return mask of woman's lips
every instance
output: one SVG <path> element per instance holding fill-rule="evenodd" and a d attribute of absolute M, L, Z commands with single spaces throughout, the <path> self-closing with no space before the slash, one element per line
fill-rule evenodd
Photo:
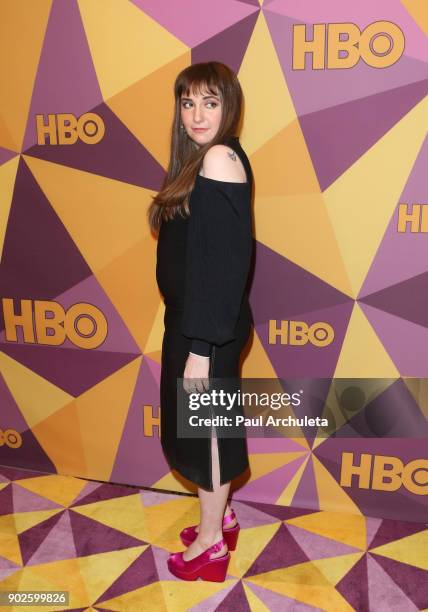
<path fill-rule="evenodd" d="M 194 132 L 203 132 L 207 131 L 208 128 L 192 128 Z"/>

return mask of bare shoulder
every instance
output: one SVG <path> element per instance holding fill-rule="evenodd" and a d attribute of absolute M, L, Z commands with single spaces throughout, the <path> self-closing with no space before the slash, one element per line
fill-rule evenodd
<path fill-rule="evenodd" d="M 204 157 L 202 167 L 202 174 L 204 177 L 222 181 L 235 182 L 246 182 L 246 174 L 245 169 L 239 157 L 233 149 L 226 145 L 221 144 L 217 144 L 210 147 Z"/>

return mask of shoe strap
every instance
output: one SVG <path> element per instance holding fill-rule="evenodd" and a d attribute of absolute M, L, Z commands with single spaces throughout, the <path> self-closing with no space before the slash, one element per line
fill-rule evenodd
<path fill-rule="evenodd" d="M 231 514 L 230 514 L 223 518 L 223 527 L 227 525 L 233 521 L 236 517 L 235 513 L 234 512 L 232 508 Z"/>
<path fill-rule="evenodd" d="M 218 542 L 211 546 L 209 550 L 210 552 L 210 554 L 219 552 L 225 545 L 226 547 L 226 543 L 224 539 L 224 538 Z"/>

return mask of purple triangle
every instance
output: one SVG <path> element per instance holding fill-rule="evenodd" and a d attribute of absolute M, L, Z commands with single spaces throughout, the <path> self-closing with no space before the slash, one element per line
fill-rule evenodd
<path fill-rule="evenodd" d="M 3 487 L 5 488 L 0 489 L 0 516 L 5 515 L 13 514 L 14 511 L 12 493 L 12 485 L 10 484 Z"/>
<path fill-rule="evenodd" d="M 400 539 L 426 530 L 425 525 L 420 523 L 413 523 L 406 521 L 396 521 L 388 519 L 383 519 L 378 530 L 370 543 L 368 548 L 372 549 Z"/>
<path fill-rule="evenodd" d="M 246 585 L 265 605 L 269 611 L 312 612 L 323 612 L 326 610 L 314 606 L 305 604 L 294 599 L 279 594 L 248 581 Z"/>
<path fill-rule="evenodd" d="M 301 116 L 300 123 L 322 191 L 328 187 L 353 164 L 388 131 L 404 117 L 428 92 L 428 78 L 421 81 L 319 111 Z"/>
<path fill-rule="evenodd" d="M 212 610 L 217 612 L 219 606 L 222 602 L 235 587 L 237 585 L 230 579 L 230 584 L 225 588 L 217 592 L 213 595 L 202 601 L 196 605 L 191 608 L 191 612 L 207 612 L 208 610 Z M 226 580 L 229 580 L 230 577 L 226 576 Z M 170 574 L 171 578 L 173 576 Z M 168 580 L 170 578 L 165 578 Z"/>
<path fill-rule="evenodd" d="M 407 230 L 403 232 L 397 232 L 399 217 L 399 204 L 407 204 L 406 210 L 410 213 L 413 204 L 420 204 L 428 201 L 428 182 L 426 178 L 426 169 L 428 165 L 428 135 L 423 144 L 392 216 L 360 292 L 358 298 L 369 295 L 427 271 L 428 267 L 428 243 L 426 233 L 411 232 L 411 227 L 407 225 Z"/>
<path fill-rule="evenodd" d="M 5 163 L 17 155 L 17 153 L 8 149 L 1 147 L 0 148 L 0 165 L 4 164 Z"/>
<path fill-rule="evenodd" d="M 304 470 L 304 471 L 292 500 L 292 504 L 297 507 L 307 507 L 313 509 L 319 510 L 319 505 L 318 494 L 313 465 L 313 461 L 309 459 Z"/>
<path fill-rule="evenodd" d="M 39 565 L 45 563 L 67 559 L 71 559 L 76 557 L 76 550 L 70 523 L 70 518 L 68 512 L 62 512 L 60 520 L 52 528 L 33 555 L 27 561 L 26 565 Z"/>
<path fill-rule="evenodd" d="M 215 608 L 216 612 L 229 612 L 232 610 L 239 610 L 239 612 L 252 612 L 250 607 L 241 581 L 239 581 L 230 591 L 220 604 Z"/>
<path fill-rule="evenodd" d="M 15 302 L 15 311 L 20 313 L 19 304 L 20 299 L 48 300 L 53 298 L 91 274 L 91 270 L 35 180 L 22 157 L 18 167 L 13 198 L 4 241 L 2 260 L 2 273 L 0 279 L 0 295 L 7 297 L 13 296 Z M 4 329 L 3 311 L 0 315 L 0 330 Z"/>
<path fill-rule="evenodd" d="M 35 512 L 37 511 L 54 509 L 63 507 L 61 505 L 49 499 L 22 487 L 18 482 L 12 484 L 13 496 L 13 510 L 15 513 L 24 512 Z M 0 508 L 1 506 L 1 500 L 0 502 Z"/>
<path fill-rule="evenodd" d="M 69 146 L 49 144 L 40 145 L 36 144 L 24 152 L 28 155 L 120 181 L 159 191 L 165 174 L 162 167 L 106 104 L 102 104 L 89 110 L 102 118 L 105 128 L 105 134 L 98 143 L 90 145 L 79 140 Z"/>
<path fill-rule="evenodd" d="M 428 590 L 427 571 L 405 563 L 401 563 L 392 559 L 387 558 L 373 552 L 368 553 L 382 568 L 416 606 L 419 611 L 427 607 L 428 599 Z"/>
<path fill-rule="evenodd" d="M 57 473 L 56 467 L 50 459 L 34 434 L 30 429 L 18 430 L 23 442 L 19 448 L 19 455 L 17 455 L 17 450 L 6 445 L 0 446 L 0 464 L 14 466 L 15 462 L 19 461 L 19 468 L 26 468 L 30 470 L 36 469 L 44 473 Z M 33 477 L 34 472 L 27 472 L 25 478 Z M 3 472 L 5 468 L 1 468 Z"/>
<path fill-rule="evenodd" d="M 283 521 L 294 518 L 302 516 L 306 516 L 319 511 L 317 510 L 305 508 L 304 509 L 286 506 L 247 501 L 245 501 L 245 504 L 259 510 L 264 513 Z"/>
<path fill-rule="evenodd" d="M 265 502 L 274 503 L 291 480 L 305 459 L 305 455 L 296 458 L 292 461 L 275 469 L 261 477 L 249 482 L 241 488 L 239 490 L 236 495 L 240 500 L 246 500 L 259 499 Z"/>
<path fill-rule="evenodd" d="M 309 561 L 308 557 L 303 551 L 284 524 L 281 524 L 278 530 L 245 574 L 245 578 L 255 575 L 279 569 L 288 567 Z"/>
<path fill-rule="evenodd" d="M 409 321 L 365 304 L 361 302 L 360 306 L 373 328 L 376 332 L 384 347 L 402 376 L 421 377 L 428 377 L 428 331 L 427 329 Z"/>
<path fill-rule="evenodd" d="M 21 565 L 14 563 L 6 558 L 0 557 L 0 581 L 4 581 L 8 577 L 15 573 L 21 569 Z"/>
<path fill-rule="evenodd" d="M 291 262 L 258 241 L 256 251 L 256 261 L 255 272 L 250 294 L 252 312 L 257 333 L 279 377 L 331 377 L 335 369 L 354 304 L 354 300 L 326 283 L 313 274 Z M 276 318 L 278 327 L 281 320 L 292 320 L 303 321 L 309 326 L 320 321 L 329 323 L 334 329 L 335 339 L 321 350 L 309 342 L 305 345 L 296 347 L 290 344 L 281 344 L 280 339 L 274 344 L 269 344 L 268 322 Z M 293 287 L 293 291 L 278 291 L 278 286 Z"/>
<path fill-rule="evenodd" d="M 401 610 L 404 612 L 417 612 L 417 608 L 403 592 L 369 554 L 367 557 L 368 571 L 368 577 L 370 609 L 375 610 Z"/>
<path fill-rule="evenodd" d="M 11 357 L 73 396 L 77 397 L 129 363 L 135 359 L 135 354 L 119 353 L 112 353 L 94 350 L 68 349 L 39 345 L 11 345 L 10 343 L 0 342 L 0 349 Z"/>
<path fill-rule="evenodd" d="M 108 588 L 92 605 L 95 605 L 103 601 L 118 597 L 131 591 L 159 581 L 159 577 L 151 547 L 150 546 L 142 552 Z"/>
<path fill-rule="evenodd" d="M 163 454 L 159 438 L 159 427 L 153 427 L 153 436 L 144 436 L 144 417 L 143 406 L 148 405 L 154 407 L 149 416 L 153 418 L 160 418 L 159 405 L 160 407 L 159 386 L 154 378 L 146 361 L 143 357 L 140 371 L 134 388 L 134 392 L 119 445 L 114 466 L 111 475 L 111 481 L 120 482 L 142 486 L 151 486 L 170 471 L 169 467 Z M 149 456 L 151 461 L 146 461 Z M 134 450 L 138 448 L 138 453 Z"/>
<path fill-rule="evenodd" d="M 21 479 L 36 478 L 42 475 L 46 475 L 47 474 L 33 469 L 22 469 L 22 466 L 13 467 L 13 463 L 6 465 L 2 465 L 0 461 L 0 474 L 6 478 L 11 482 L 18 481 Z"/>
<path fill-rule="evenodd" d="M 336 589 L 354 609 L 363 612 L 369 612 L 368 585 L 367 562 L 367 557 L 365 554 L 336 585 Z"/>
<path fill-rule="evenodd" d="M 81 557 L 99 553 L 117 550 L 121 550 L 132 547 L 146 544 L 146 542 L 128 535 L 120 531 L 103 524 L 97 521 L 70 510 L 70 519 L 76 548 L 77 556 Z"/>
<path fill-rule="evenodd" d="M 212 61 L 219 61 L 224 63 L 230 67 L 235 73 L 238 73 L 256 22 L 258 17 L 258 12 L 254 12 L 241 21 L 220 32 L 213 37 L 203 42 L 192 49 L 192 64 L 201 62 Z"/>
<path fill-rule="evenodd" d="M 251 289 L 251 305 L 255 324 L 267 323 L 271 319 L 289 319 L 296 315 L 306 314 L 340 305 L 355 303 L 351 298 L 328 284 L 313 274 L 292 262 L 261 242 L 256 243 L 256 262 L 254 278 Z M 294 291 L 278 291 L 278 286 L 285 287 L 292 287 Z"/>
<path fill-rule="evenodd" d="M 25 566 L 29 560 L 38 549 L 51 531 L 60 521 L 62 516 L 66 511 L 64 510 L 29 528 L 22 532 L 18 536 L 23 562 Z"/>
<path fill-rule="evenodd" d="M 9 429 L 13 429 L 19 432 L 25 431 L 28 427 L 27 423 L 25 420 L 19 407 L 15 401 L 6 383 L 0 374 L 0 397 L 2 417 L 7 424 Z"/>
<path fill-rule="evenodd" d="M 394 285 L 362 298 L 359 301 L 381 310 L 402 318 L 422 326 L 428 328 L 428 271 L 415 277 L 403 281 Z M 418 299 L 413 298 L 418 295 Z"/>
<path fill-rule="evenodd" d="M 298 24 L 306 24 L 308 39 L 312 36 L 311 23 L 329 23 L 338 21 L 336 7 L 331 22 L 326 17 L 326 7 L 322 5 L 320 21 L 314 21 L 314 10 L 316 6 L 311 7 L 311 16 L 307 15 L 302 19 L 296 15 L 291 16 L 292 10 L 289 2 L 281 4 L 289 16 L 278 14 L 277 9 L 264 0 L 263 10 L 285 79 L 298 115 L 300 116 L 347 102 L 390 90 L 425 79 L 427 74 L 426 62 L 404 55 L 393 65 L 381 70 L 370 67 L 362 59 L 351 69 L 336 69 L 312 70 L 311 55 L 306 55 L 306 70 L 296 70 L 292 68 L 293 46 L 293 25 Z M 351 22 L 350 13 L 353 5 L 346 5 L 344 17 L 340 22 Z M 413 39 L 409 35 L 406 41 L 406 52 Z M 372 21 L 371 16 L 363 18 L 364 26 Z M 297 2 L 298 12 L 302 14 L 303 3 Z M 387 10 L 381 11 L 382 18 L 386 19 Z M 403 21 L 391 20 L 402 25 Z M 358 12 L 361 5 L 355 5 Z"/>
<path fill-rule="evenodd" d="M 189 47 L 195 47 L 204 41 L 225 30 L 233 24 L 240 21 L 249 15 L 260 10 L 258 3 L 252 2 L 242 2 L 234 0 L 216 0 L 215 4 L 211 4 L 197 0 L 168 0 L 168 10 L 165 10 L 165 6 L 157 0 L 131 0 L 134 4 Z"/>
<path fill-rule="evenodd" d="M 66 2 L 53 2 L 46 30 L 31 102 L 23 148 L 26 149 L 37 142 L 36 125 L 36 115 L 41 114 L 47 119 L 47 114 L 70 113 L 78 117 L 100 103 L 102 98 L 84 28 L 81 18 L 77 0 L 70 0 Z"/>
<path fill-rule="evenodd" d="M 126 486 L 122 486 L 118 484 L 102 483 L 96 489 L 81 497 L 69 507 L 75 507 L 101 502 L 106 500 L 115 499 L 136 494 L 136 491 L 134 487 Z"/>

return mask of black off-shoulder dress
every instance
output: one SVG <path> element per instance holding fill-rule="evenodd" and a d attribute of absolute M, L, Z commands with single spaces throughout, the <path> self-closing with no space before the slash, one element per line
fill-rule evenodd
<path fill-rule="evenodd" d="M 236 152 L 246 169 L 247 183 L 219 181 L 198 175 L 189 200 L 190 216 L 185 218 L 178 215 L 171 220 L 162 223 L 158 237 L 156 275 L 158 286 L 164 298 L 165 307 L 160 389 L 161 427 L 161 444 L 170 467 L 202 488 L 212 491 L 211 442 L 209 438 L 181 438 L 177 436 L 177 378 L 182 378 L 189 351 L 211 355 L 210 376 L 216 378 L 238 378 L 240 354 L 248 339 L 253 321 L 248 295 L 248 281 L 253 245 L 251 206 L 253 175 L 249 161 L 236 136 L 223 142 Z M 249 467 L 246 438 L 217 437 L 218 444 L 221 484 L 228 482 L 243 473 Z"/>

